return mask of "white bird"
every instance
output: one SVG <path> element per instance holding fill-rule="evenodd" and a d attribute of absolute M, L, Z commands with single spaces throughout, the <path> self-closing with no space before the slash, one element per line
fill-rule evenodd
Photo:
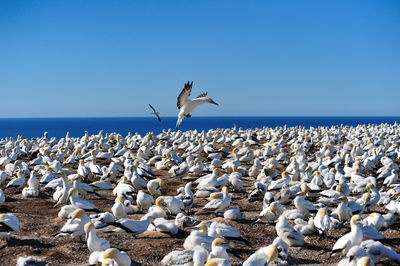
<path fill-rule="evenodd" d="M 5 189 L 12 188 L 18 188 L 22 187 L 22 186 L 25 182 L 25 175 L 22 170 L 18 170 L 16 178 L 8 182 L 8 183 Z"/>
<path fill-rule="evenodd" d="M 178 117 L 176 128 L 177 130 L 184 117 L 191 117 L 190 112 L 192 112 L 195 108 L 204 103 L 211 103 L 217 105 L 219 105 L 211 99 L 212 98 L 207 97 L 207 93 L 203 93 L 196 97 L 195 99 L 191 100 L 188 99 L 191 93 L 193 82 L 187 82 L 179 95 L 177 99 L 177 106 L 180 111 Z"/>
<path fill-rule="evenodd" d="M 117 264 L 119 266 L 130 266 L 131 264 L 131 260 L 129 256 L 123 251 L 121 251 L 116 248 L 110 248 L 106 250 L 105 250 L 103 254 L 103 259 L 105 260 L 110 259 L 114 260 Z"/>
<path fill-rule="evenodd" d="M 292 226 L 288 225 L 288 222 L 286 217 L 282 215 L 279 218 L 278 222 L 276 225 L 276 231 L 279 237 L 280 237 L 290 246 L 302 246 L 305 244 L 304 237 L 301 232 L 296 231 Z"/>
<path fill-rule="evenodd" d="M 84 233 L 84 225 L 89 222 L 91 221 L 90 218 L 83 209 L 76 209 L 76 210 L 72 212 L 71 218 L 67 221 L 61 229 L 61 233 L 56 235 L 56 237 L 63 236 L 69 236 L 72 238 L 79 236 L 82 236 Z"/>
<path fill-rule="evenodd" d="M 207 260 L 208 252 L 205 248 L 200 245 L 198 245 L 190 249 L 175 251 L 173 251 L 169 253 L 165 256 L 161 262 L 161 265 L 184 265 L 203 266 Z"/>
<path fill-rule="evenodd" d="M 320 235 L 323 234 L 327 235 L 326 234 L 329 229 L 330 229 L 331 225 L 331 220 L 329 216 L 325 207 L 324 208 L 320 208 L 317 214 L 314 218 L 314 223 L 315 227 L 319 230 Z"/>
<path fill-rule="evenodd" d="M 118 219 L 125 218 L 127 215 L 126 208 L 125 210 L 124 200 L 125 200 L 124 196 L 120 194 L 121 195 L 118 195 L 112 208 L 112 212 L 115 218 Z"/>
<path fill-rule="evenodd" d="M 165 208 L 167 213 L 174 215 L 175 215 L 181 212 L 185 209 L 183 202 L 179 199 L 173 196 L 161 196 L 157 198 L 155 202 L 155 205 L 162 208 Z"/>
<path fill-rule="evenodd" d="M 358 245 L 362 242 L 363 238 L 363 233 L 361 227 L 361 223 L 362 223 L 360 215 L 354 215 L 351 219 L 350 223 L 351 225 L 351 232 L 347 233 L 337 240 L 332 249 L 332 253 L 338 252 L 342 252 L 342 254 L 346 254 L 350 249 L 352 247 Z"/>
<path fill-rule="evenodd" d="M 397 253 L 391 248 L 385 245 L 384 245 L 378 241 L 370 240 L 366 240 L 361 243 L 360 246 L 362 248 L 366 251 L 373 260 L 376 263 L 380 262 L 382 258 L 383 257 L 387 257 L 392 260 L 399 262 L 400 262 L 400 255 Z"/>
<path fill-rule="evenodd" d="M 243 266 L 262 266 L 269 265 L 270 262 L 274 260 L 278 257 L 278 252 L 277 248 L 273 245 L 268 245 L 270 246 L 260 248 L 245 261 L 244 260 Z"/>
<path fill-rule="evenodd" d="M 212 242 L 215 238 L 216 237 L 208 236 L 208 228 L 207 223 L 206 221 L 202 221 L 197 226 L 198 230 L 193 230 L 190 234 L 185 240 L 183 246 L 186 249 L 191 249 L 198 245 L 204 245 L 204 246 L 207 250 L 211 250 L 211 246 Z"/>
<path fill-rule="evenodd" d="M 19 221 L 17 217 L 15 215 L 11 214 L 0 214 L 0 239 L 4 239 L 7 241 L 9 240 L 12 234 L 19 230 Z"/>
<path fill-rule="evenodd" d="M 84 229 L 86 237 L 87 245 L 90 252 L 98 251 L 102 251 L 107 249 L 111 247 L 109 243 L 106 239 L 97 237 L 94 225 L 90 222 L 89 222 L 84 225 Z"/>
<path fill-rule="evenodd" d="M 78 192 L 77 189 L 73 188 L 70 188 L 68 192 L 68 197 L 70 201 L 71 205 L 76 206 L 74 207 L 79 208 L 89 212 L 89 211 L 96 212 L 100 212 L 98 208 L 91 202 L 90 201 L 85 199 L 78 196 Z"/>
<path fill-rule="evenodd" d="M 118 229 L 114 231 L 121 232 L 127 232 L 132 234 L 135 236 L 142 233 L 146 231 L 150 223 L 150 217 L 147 217 L 147 219 L 141 220 L 136 220 L 125 218 L 120 219 L 116 221 L 112 221 L 107 224 L 112 225 L 118 228 Z"/>
<path fill-rule="evenodd" d="M 213 199 L 205 205 L 202 210 L 203 211 L 208 211 L 219 212 L 224 210 L 229 207 L 232 200 L 231 199 L 229 195 L 227 187 L 223 187 L 222 190 L 222 197 L 220 198 L 212 198 L 213 194 L 212 194 L 209 196 Z"/>
<path fill-rule="evenodd" d="M 222 258 L 228 260 L 229 260 L 229 256 L 226 250 L 229 246 L 225 243 L 223 239 L 219 238 L 215 238 L 212 243 L 212 246 L 211 251 L 209 254 L 208 259 L 217 258 Z"/>
<path fill-rule="evenodd" d="M 137 195 L 136 203 L 140 211 L 144 211 L 148 209 L 153 205 L 154 205 L 154 198 L 149 194 L 148 194 L 141 190 L 140 189 Z"/>

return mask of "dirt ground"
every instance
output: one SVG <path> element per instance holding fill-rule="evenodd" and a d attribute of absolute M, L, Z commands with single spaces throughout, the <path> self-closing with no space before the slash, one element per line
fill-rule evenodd
<path fill-rule="evenodd" d="M 58 218 L 57 213 L 61 207 L 53 208 L 52 191 L 42 190 L 38 198 L 22 198 L 21 189 L 10 189 L 6 192 L 6 203 L 0 209 L 0 213 L 13 212 L 20 220 L 20 229 L 11 239 L 7 246 L 4 241 L 0 241 L 0 265 L 15 265 L 18 256 L 31 256 L 42 259 L 50 265 L 87 265 L 90 253 L 85 243 L 78 238 L 74 239 L 67 237 L 54 238 L 66 221 Z M 128 233 L 98 233 L 99 237 L 104 237 L 110 242 L 111 246 L 127 252 L 135 265 L 159 265 L 163 257 L 171 251 L 182 249 L 184 240 L 190 232 L 180 231 L 178 235 L 173 236 L 156 232 L 145 232 L 136 239 Z M 240 231 L 244 238 L 250 242 L 252 246 L 235 245 L 232 252 L 236 255 L 231 258 L 232 265 L 239 265 L 257 249 L 272 243 L 273 239 L 277 236 L 274 225 L 255 223 L 256 217 L 262 209 L 262 202 L 260 201 L 250 203 L 247 199 L 247 193 L 236 193 L 229 191 L 233 201 L 231 206 L 238 206 L 246 213 L 247 219 L 241 222 L 230 221 L 221 217 L 217 217 L 213 214 L 195 215 L 197 218 L 221 221 L 231 225 Z M 349 226 L 336 229 L 332 229 L 327 237 L 320 238 L 317 234 L 305 237 L 307 244 L 303 247 L 290 247 L 288 263 L 303 265 L 334 265 L 343 257 L 342 255 L 330 256 L 330 252 L 336 240 L 341 236 L 349 231 Z M 184 178 L 184 182 L 179 178 L 173 178 L 165 171 L 155 171 L 155 175 L 162 178 L 166 181 L 162 191 L 169 195 L 176 195 L 176 189 L 188 181 L 197 178 L 188 176 Z M 400 252 L 400 222 L 398 221 L 392 228 L 382 232 L 385 236 L 385 244 L 391 246 L 396 252 Z M 114 202 L 114 197 L 110 191 L 99 192 L 107 199 L 100 199 L 94 195 L 88 197 L 100 210 L 111 212 L 111 208 Z M 195 199 L 195 205 L 190 214 L 193 215 L 205 205 L 208 200 L 202 199 Z M 254 179 L 245 176 L 245 190 L 250 192 Z M 130 214 L 128 218 L 139 219 L 143 214 Z M 385 212 L 382 207 L 377 207 L 372 211 Z M 89 181 L 95 181 L 94 176 L 89 176 Z M 77 164 L 72 167 L 77 169 Z M 286 166 L 280 166 L 281 169 Z"/>

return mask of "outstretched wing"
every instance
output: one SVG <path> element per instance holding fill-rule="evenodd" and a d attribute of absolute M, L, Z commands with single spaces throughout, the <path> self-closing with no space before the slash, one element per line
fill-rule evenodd
<path fill-rule="evenodd" d="M 150 103 L 149 106 L 155 113 L 156 111 L 152 105 Z"/>
<path fill-rule="evenodd" d="M 193 82 L 193 80 L 190 84 L 189 80 L 185 85 L 183 89 L 179 95 L 177 99 L 177 106 L 179 110 L 188 100 L 189 95 L 190 96 L 192 88 Z"/>
<path fill-rule="evenodd" d="M 198 96 L 195 98 L 206 97 L 208 92 L 203 92 L 205 93 L 202 93 Z"/>

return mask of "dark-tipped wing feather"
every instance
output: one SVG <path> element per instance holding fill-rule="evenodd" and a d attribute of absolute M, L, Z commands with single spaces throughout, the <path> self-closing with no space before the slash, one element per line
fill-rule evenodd
<path fill-rule="evenodd" d="M 152 105 L 150 103 L 149 106 L 155 113 L 156 111 Z"/>
<path fill-rule="evenodd" d="M 191 93 L 193 82 L 193 80 L 190 84 L 189 80 L 185 85 L 178 97 L 177 100 L 177 106 L 179 110 L 187 100 Z"/>
<path fill-rule="evenodd" d="M 206 97 L 208 92 L 203 92 L 205 93 L 202 93 L 198 96 L 195 98 Z"/>

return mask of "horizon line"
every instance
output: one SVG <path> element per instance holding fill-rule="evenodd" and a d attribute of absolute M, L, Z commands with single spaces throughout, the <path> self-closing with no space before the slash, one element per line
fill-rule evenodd
<path fill-rule="evenodd" d="M 270 118 L 274 118 L 285 117 L 283 118 L 292 117 L 301 117 L 303 118 L 308 117 L 313 118 L 320 117 L 318 118 L 333 117 L 341 117 L 345 118 L 349 117 L 353 118 L 357 117 L 362 118 L 369 118 L 373 117 L 377 118 L 381 117 L 400 118 L 400 115 L 343 115 L 304 115 L 280 115 L 272 116 L 258 115 L 253 115 L 225 116 L 195 116 L 191 118 L 198 118 L 221 117 L 227 117 L 231 118 L 236 117 L 244 117 L 242 118 L 251 117 Z M 0 119 L 58 119 L 68 119 L 91 118 L 95 119 L 102 118 L 154 118 L 150 115 L 148 116 L 55 116 L 33 117 L 0 117 Z M 176 116 L 161 116 L 167 118 L 176 118 Z"/>

